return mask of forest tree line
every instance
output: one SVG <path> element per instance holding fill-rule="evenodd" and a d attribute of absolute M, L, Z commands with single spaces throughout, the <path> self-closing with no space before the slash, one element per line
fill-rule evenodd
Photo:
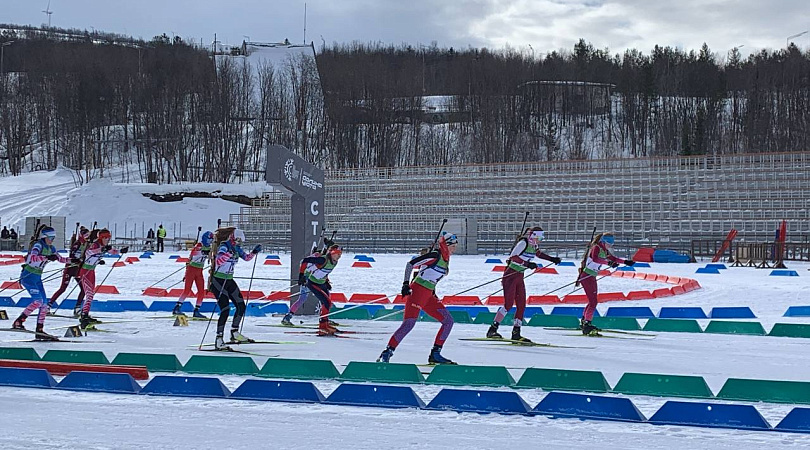
<path fill-rule="evenodd" d="M 810 54 L 792 44 L 783 50 L 763 50 L 743 58 L 736 48 L 721 56 L 704 46 L 696 52 L 657 46 L 648 55 L 634 48 L 616 55 L 581 40 L 572 50 L 540 54 L 508 48 L 500 50 L 399 46 L 353 43 L 319 47 L 314 61 L 304 52 L 275 66 L 265 63 L 252 68 L 240 57 L 212 56 L 210 50 L 162 34 L 149 41 L 118 41 L 114 34 L 102 39 L 73 32 L 71 40 L 34 30 L 24 32 L 0 32 L 3 53 L 0 88 L 0 171 L 16 175 L 27 169 L 53 169 L 60 165 L 73 169 L 80 184 L 109 168 L 125 164 L 138 169 L 124 172 L 125 181 L 175 182 L 180 181 L 232 182 L 262 180 L 266 144 L 282 144 L 326 169 L 493 162 L 794 151 L 807 149 L 810 136 Z M 449 120 L 437 120 L 429 114 L 438 100 L 450 113 Z"/>

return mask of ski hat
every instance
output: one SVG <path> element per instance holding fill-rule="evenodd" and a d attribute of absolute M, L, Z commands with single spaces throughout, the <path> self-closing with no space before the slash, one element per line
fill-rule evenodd
<path fill-rule="evenodd" d="M 98 233 L 97 238 L 100 242 L 101 239 L 109 239 L 111 238 L 111 234 L 109 230 L 105 228 L 101 229 Z"/>
<path fill-rule="evenodd" d="M 231 233 L 231 238 L 236 244 L 240 244 L 246 240 L 245 235 L 243 230 L 237 228 Z"/>
<path fill-rule="evenodd" d="M 210 247 L 212 243 L 214 238 L 214 234 L 210 231 L 206 231 L 202 234 L 201 239 L 200 243 L 204 246 L 202 247 Z"/>
<path fill-rule="evenodd" d="M 90 230 L 83 226 L 80 226 L 79 231 L 79 235 L 85 237 L 85 238 L 89 236 L 90 232 Z"/>
<path fill-rule="evenodd" d="M 600 242 L 601 242 L 608 246 L 613 246 L 615 242 L 615 237 L 611 234 L 606 234 L 601 237 Z"/>
<path fill-rule="evenodd" d="M 331 257 L 333 255 L 335 255 L 339 257 L 342 255 L 342 249 L 340 246 L 336 245 L 331 245 L 327 251 L 327 255 Z"/>
<path fill-rule="evenodd" d="M 443 232 L 441 238 L 446 245 L 453 245 L 458 243 L 458 239 L 456 235 L 451 233 L 445 232 Z"/>
<path fill-rule="evenodd" d="M 55 232 L 54 228 L 48 226 L 41 228 L 39 238 L 42 239 L 48 238 L 52 241 L 55 240 L 56 236 L 56 232 Z"/>

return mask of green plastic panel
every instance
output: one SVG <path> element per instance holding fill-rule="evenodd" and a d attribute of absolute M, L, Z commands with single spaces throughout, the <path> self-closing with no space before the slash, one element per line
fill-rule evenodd
<path fill-rule="evenodd" d="M 225 356 L 203 355 L 193 355 L 185 364 L 183 370 L 189 373 L 216 374 L 227 374 L 250 375 L 258 373 L 259 369 L 251 357 L 245 356 Z"/>
<path fill-rule="evenodd" d="M 349 363 L 340 376 L 340 380 L 351 381 L 365 381 L 382 382 L 405 383 L 423 383 L 425 379 L 417 366 L 413 364 L 406 364 L 363 362 L 358 362 L 354 361 Z"/>
<path fill-rule="evenodd" d="M 48 350 L 42 358 L 43 361 L 71 363 L 94 364 L 109 364 L 109 361 L 102 351 L 80 351 L 58 350 Z"/>
<path fill-rule="evenodd" d="M 712 398 L 713 394 L 703 377 L 697 376 L 666 375 L 658 374 L 625 373 L 613 389 L 614 392 L 626 394 L 674 397 L 699 398 Z"/>
<path fill-rule="evenodd" d="M 575 329 L 579 329 L 579 318 L 574 316 L 556 315 L 533 315 L 529 321 L 527 326 L 552 327 L 557 327 Z"/>
<path fill-rule="evenodd" d="M 729 378 L 723 386 L 716 397 L 731 400 L 756 401 L 787 403 L 810 404 L 810 382 L 760 380 Z"/>
<path fill-rule="evenodd" d="M 705 333 L 730 334 L 759 335 L 767 335 L 761 323 L 757 322 L 725 321 L 711 320 L 705 329 Z"/>
<path fill-rule="evenodd" d="M 337 378 L 341 375 L 331 360 L 290 359 L 276 358 L 269 358 L 265 364 L 259 372 L 257 376 L 272 378 L 297 379 L 333 379 Z"/>
<path fill-rule="evenodd" d="M 603 374 L 597 371 L 564 370 L 556 369 L 534 368 L 527 368 L 521 377 L 516 386 L 522 388 L 541 388 L 545 390 L 577 391 L 598 392 L 608 392 L 610 388 Z"/>
<path fill-rule="evenodd" d="M 650 318 L 643 327 L 643 331 L 668 332 L 702 333 L 703 330 L 697 321 L 692 319 L 668 319 Z"/>
<path fill-rule="evenodd" d="M 35 349 L 27 347 L 0 347 L 0 359 L 22 360 L 37 361 L 41 359 L 39 355 Z"/>
<path fill-rule="evenodd" d="M 501 366 L 476 366 L 454 365 L 440 365 L 433 368 L 426 381 L 431 384 L 448 385 L 481 386 L 513 386 L 515 382 L 511 375 L 505 367 Z"/>
<path fill-rule="evenodd" d="M 770 331 L 769 336 L 791 337 L 798 338 L 810 338 L 810 324 L 776 323 Z"/>
<path fill-rule="evenodd" d="M 174 372 L 183 370 L 183 366 L 174 354 L 131 353 L 119 353 L 112 362 L 112 364 L 119 365 L 144 366 L 151 372 Z"/>
<path fill-rule="evenodd" d="M 608 330 L 610 329 L 619 330 L 627 330 L 631 331 L 638 330 L 642 330 L 638 322 L 635 318 L 625 317 L 594 317 L 592 321 L 596 327 Z"/>

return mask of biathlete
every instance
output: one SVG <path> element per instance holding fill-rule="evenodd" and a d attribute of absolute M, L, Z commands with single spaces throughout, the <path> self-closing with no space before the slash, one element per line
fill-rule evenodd
<path fill-rule="evenodd" d="M 230 338 L 231 343 L 252 341 L 238 331 L 246 310 L 246 305 L 240 289 L 233 278 L 235 266 L 240 258 L 245 261 L 251 261 L 261 250 L 262 246 L 256 245 L 249 254 L 244 252 L 240 245 L 245 241 L 245 233 L 241 230 L 233 227 L 219 228 L 215 234 L 215 246 L 218 250 L 215 257 L 212 253 L 211 275 L 209 279 L 209 289 L 215 295 L 220 311 L 217 326 L 215 348 L 219 350 L 228 350 L 229 348 L 224 341 L 224 331 L 230 312 L 230 303 L 233 303 L 236 309 L 231 327 Z"/>
<path fill-rule="evenodd" d="M 581 284 L 588 299 L 588 304 L 584 309 L 580 324 L 580 328 L 583 334 L 589 336 L 597 336 L 601 330 L 592 324 L 592 319 L 598 303 L 598 295 L 597 276 L 602 265 L 607 265 L 612 268 L 616 268 L 622 263 L 628 266 L 632 266 L 636 263 L 630 259 L 624 260 L 613 255 L 610 251 L 615 242 L 614 234 L 610 233 L 599 233 L 590 243 L 588 252 L 584 255 L 580 269 L 577 284 Z"/>
<path fill-rule="evenodd" d="M 407 263 L 401 292 L 406 301 L 402 323 L 389 340 L 388 345 L 378 358 L 378 362 L 389 362 L 395 350 L 408 333 L 412 330 L 419 316 L 421 310 L 441 323 L 428 358 L 429 364 L 456 364 L 452 361 L 441 355 L 441 350 L 451 331 L 454 323 L 452 317 L 449 312 L 439 300 L 435 292 L 436 284 L 448 274 L 450 258 L 457 248 L 458 240 L 456 236 L 445 232 L 438 240 L 438 249 L 412 259 Z M 414 281 L 409 284 L 409 279 L 414 268 L 420 269 Z"/>
<path fill-rule="evenodd" d="M 184 301 L 192 292 L 192 285 L 196 286 L 196 303 L 192 314 L 193 318 L 206 319 L 199 311 L 206 293 L 203 271 L 206 261 L 210 256 L 211 246 L 214 236 L 211 231 L 207 231 L 202 234 L 200 241 L 195 244 L 190 253 L 189 260 L 186 264 L 186 269 L 184 279 L 184 289 L 179 298 L 172 312 L 173 315 L 182 315 L 181 309 Z"/>
<path fill-rule="evenodd" d="M 320 256 L 310 256 L 301 260 L 299 271 L 298 284 L 316 296 L 321 306 L 319 319 L 318 334 L 324 336 L 333 336 L 339 331 L 328 318 L 329 311 L 331 307 L 330 292 L 332 288 L 329 278 L 329 274 L 333 271 L 342 255 L 342 248 L 333 243 L 326 250 L 324 255 Z M 304 274 L 309 268 L 308 274 Z"/>
<path fill-rule="evenodd" d="M 41 226 L 32 235 L 31 243 L 21 272 L 20 283 L 28 292 L 32 301 L 12 324 L 12 329 L 25 330 L 24 322 L 35 309 L 39 309 L 35 334 L 35 340 L 59 340 L 54 336 L 44 332 L 44 322 L 50 307 L 42 281 L 42 272 L 49 261 L 58 261 L 62 263 L 68 263 L 69 259 L 60 256 L 52 244 L 56 236 L 55 230 L 48 226 Z"/>
<path fill-rule="evenodd" d="M 71 279 L 75 279 L 80 290 L 77 302 L 78 306 L 83 299 L 84 295 L 79 276 L 82 261 L 81 256 L 83 252 L 90 234 L 89 230 L 83 226 L 81 226 L 77 235 L 74 235 L 68 252 L 69 258 L 69 262 L 63 270 L 60 287 L 53 294 L 49 302 L 49 307 L 54 307 L 59 296 L 63 294 L 69 285 Z M 78 317 L 80 310 L 76 309 L 74 316 Z"/>
<path fill-rule="evenodd" d="M 557 264 L 561 262 L 560 258 L 547 255 L 538 248 L 540 243 L 544 238 L 544 230 L 540 227 L 527 228 L 515 243 L 508 259 L 508 264 L 501 279 L 504 296 L 504 305 L 498 309 L 494 320 L 486 334 L 486 338 L 503 339 L 497 330 L 501 322 L 508 313 L 512 306 L 516 304 L 511 340 L 520 342 L 531 343 L 529 339 L 521 336 L 521 329 L 523 322 L 527 296 L 523 274 L 527 269 L 534 270 L 539 266 L 532 260 L 536 257 Z"/>
<path fill-rule="evenodd" d="M 111 237 L 110 230 L 104 229 L 91 231 L 88 240 L 90 243 L 86 246 L 82 255 L 82 264 L 79 275 L 85 295 L 84 301 L 81 303 L 77 301 L 77 306 L 81 305 L 80 328 L 85 329 L 91 324 L 96 323 L 100 322 L 89 315 L 95 293 L 96 284 L 95 283 L 95 269 L 97 265 L 102 265 L 106 264 L 103 258 L 104 254 L 116 255 L 127 252 L 128 247 L 123 247 L 120 252 L 109 244 Z"/>
<path fill-rule="evenodd" d="M 297 311 L 306 301 L 308 297 L 309 290 L 306 283 L 300 286 L 299 295 L 295 302 L 290 306 L 290 310 L 282 319 L 281 324 L 287 326 L 294 326 L 291 320 L 293 316 Z M 307 258 L 317 258 L 326 253 L 330 246 L 334 245 L 334 241 L 325 238 L 324 243 L 325 247 L 321 250 L 317 246 L 313 247 L 312 252 Z M 305 279 L 315 269 L 315 265 L 309 262 L 306 266 L 304 273 Z M 333 325 L 335 323 L 330 321 Z"/>

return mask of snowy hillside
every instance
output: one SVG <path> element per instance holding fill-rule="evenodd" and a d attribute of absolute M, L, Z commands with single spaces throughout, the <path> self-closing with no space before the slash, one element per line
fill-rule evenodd
<path fill-rule="evenodd" d="M 238 185 L 206 183 L 182 185 L 121 184 L 112 182 L 110 178 L 97 178 L 79 187 L 75 185 L 70 169 L 60 169 L 52 172 L 43 171 L 26 173 L 16 177 L 0 177 L 0 225 L 15 227 L 24 234 L 25 216 L 65 216 L 68 229 L 76 222 L 88 225 L 95 221 L 114 232 L 114 236 L 129 236 L 142 237 L 149 228 L 157 229 L 157 225 L 162 223 L 167 230 L 169 238 L 195 236 L 197 227 L 215 228 L 217 219 L 227 220 L 230 214 L 239 212 L 240 204 L 220 199 L 188 198 L 178 202 L 154 202 L 141 193 L 162 193 L 194 190 L 211 192 L 220 191 L 234 195 L 260 196 L 268 187 L 262 183 Z"/>

